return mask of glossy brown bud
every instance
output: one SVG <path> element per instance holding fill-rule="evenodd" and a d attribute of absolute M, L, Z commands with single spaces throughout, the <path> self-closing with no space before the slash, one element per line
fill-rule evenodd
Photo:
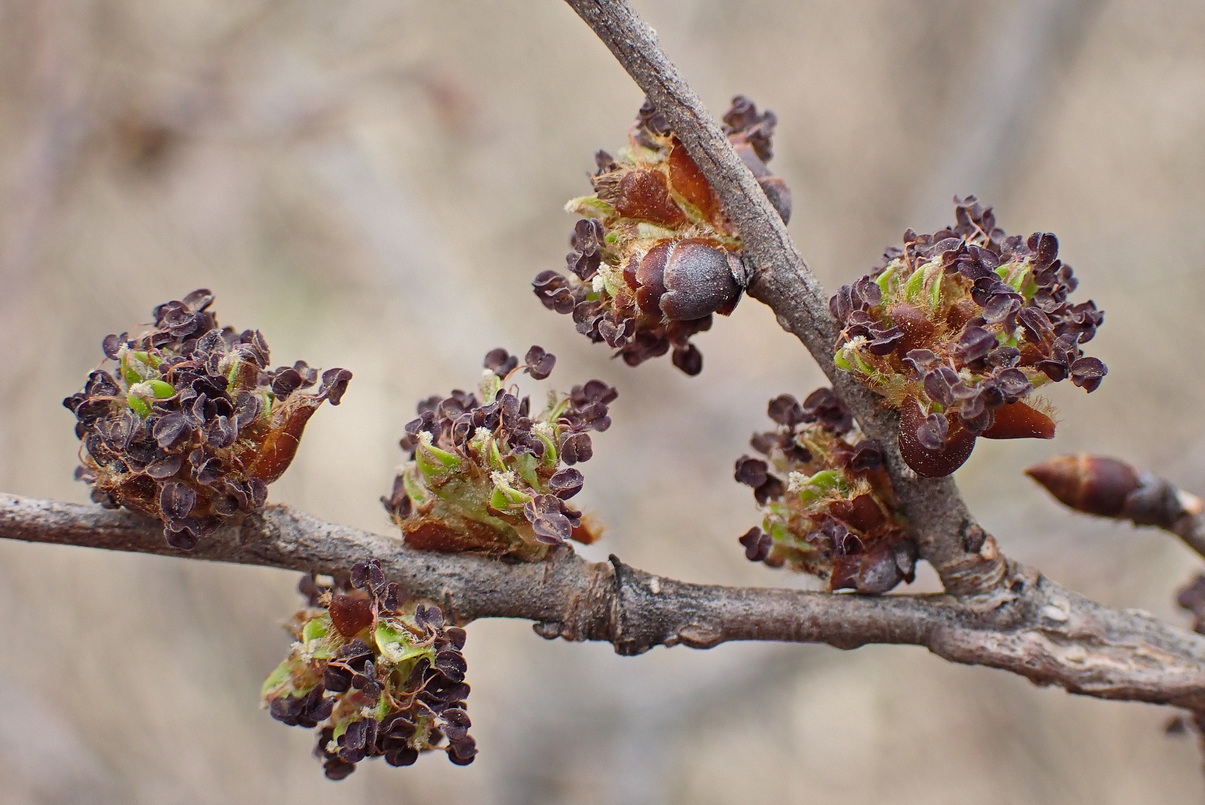
<path fill-rule="evenodd" d="M 1127 496 L 1141 486 L 1137 471 L 1128 464 L 1113 458 L 1083 454 L 1054 457 L 1029 468 L 1024 472 L 1044 487 L 1058 500 L 1074 510 L 1106 517 L 1116 517 L 1123 514 Z"/>
<path fill-rule="evenodd" d="M 705 241 L 688 239 L 679 241 L 667 240 L 659 242 L 641 259 L 635 271 L 637 304 L 645 313 L 662 316 L 668 321 L 688 321 L 702 318 L 714 312 L 727 315 L 733 310 L 743 290 L 737 279 L 744 277 L 744 268 L 735 254 L 713 246 Z"/>
<path fill-rule="evenodd" d="M 962 426 L 959 417 L 953 417 L 943 446 L 937 450 L 926 449 L 919 441 L 917 431 L 926 423 L 926 416 L 915 398 L 907 397 L 901 407 L 898 442 L 903 459 L 917 474 L 926 477 L 943 477 L 952 473 L 965 462 L 973 450 L 976 436 Z"/>

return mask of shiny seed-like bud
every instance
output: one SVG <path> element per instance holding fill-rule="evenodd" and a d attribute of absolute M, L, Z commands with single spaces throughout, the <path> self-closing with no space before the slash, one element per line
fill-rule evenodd
<path fill-rule="evenodd" d="M 926 477 L 943 477 L 952 473 L 966 461 L 973 449 L 976 436 L 956 421 L 949 423 L 949 429 L 945 436 L 943 446 L 935 450 L 923 446 L 920 433 L 927 423 L 927 418 L 914 398 L 908 397 L 900 408 L 899 448 L 904 461 L 919 475 Z"/>
<path fill-rule="evenodd" d="M 658 314 L 671 321 L 684 321 L 698 319 L 715 312 L 726 315 L 732 311 L 740 297 L 742 288 L 737 279 L 745 272 L 739 260 L 733 253 L 715 247 L 703 241 L 690 239 L 681 241 L 663 241 L 654 246 L 641 260 L 635 272 L 637 284 L 637 303 L 645 313 Z"/>

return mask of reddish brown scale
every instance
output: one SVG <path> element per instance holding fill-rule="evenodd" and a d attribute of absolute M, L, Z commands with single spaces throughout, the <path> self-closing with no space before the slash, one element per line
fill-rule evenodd
<path fill-rule="evenodd" d="M 401 524 L 407 546 L 413 549 L 452 553 L 465 552 L 475 552 L 496 555 L 503 555 L 511 545 L 498 531 L 478 522 L 459 518 L 455 527 L 447 522 L 448 518 L 431 518 L 408 519 Z"/>
<path fill-rule="evenodd" d="M 671 145 L 668 158 L 669 172 L 669 182 L 672 189 L 686 201 L 695 207 L 705 219 L 717 224 L 723 215 L 719 199 L 699 168 L 681 143 L 675 138 Z"/>
<path fill-rule="evenodd" d="M 946 317 L 946 324 L 951 331 L 957 332 L 962 330 L 969 321 L 977 315 L 981 309 L 971 298 L 962 298 L 953 304 L 948 311 Z"/>
<path fill-rule="evenodd" d="M 687 321 L 702 318 L 714 312 L 726 315 L 732 312 L 743 290 L 735 278 L 742 275 L 743 269 L 738 258 L 730 252 L 717 248 L 702 240 L 688 239 L 680 241 L 665 240 L 658 243 L 642 258 L 636 271 L 637 302 L 642 311 L 651 315 L 660 315 L 667 321 Z"/>
<path fill-rule="evenodd" d="M 239 360 L 235 366 L 233 375 L 229 377 L 229 382 L 231 386 L 242 388 L 255 388 L 258 384 L 258 375 L 260 371 L 259 367 L 253 362 L 248 360 Z"/>
<path fill-rule="evenodd" d="M 849 500 L 835 500 L 829 506 L 829 514 L 845 523 L 853 530 L 866 534 L 872 534 L 888 525 L 888 521 L 882 510 L 871 495 L 863 494 Z"/>
<path fill-rule="evenodd" d="M 1125 509 L 1126 497 L 1141 486 L 1137 472 L 1127 463 L 1112 458 L 1083 454 L 1055 457 L 1026 469 L 1025 473 L 1042 485 L 1058 500 L 1074 510 L 1101 516 L 1114 517 L 1121 515 Z"/>
<path fill-rule="evenodd" d="M 306 424 L 321 404 L 321 400 L 313 397 L 296 397 L 290 399 L 267 435 L 264 439 L 246 473 L 269 484 L 280 478 L 290 465 L 295 455 Z"/>
<path fill-rule="evenodd" d="M 268 434 L 248 471 L 248 476 L 257 477 L 267 483 L 272 483 L 280 477 L 290 464 L 299 445 L 299 438 L 282 430 L 274 430 Z"/>
<path fill-rule="evenodd" d="M 572 529 L 571 535 L 571 539 L 582 544 L 587 545 L 594 543 L 601 535 L 599 528 L 584 518 L 582 523 Z"/>
<path fill-rule="evenodd" d="M 925 421 L 925 415 L 914 398 L 907 397 L 901 407 L 898 443 L 903 459 L 917 474 L 926 477 L 943 477 L 952 473 L 965 462 L 973 450 L 976 437 L 964 428 L 956 416 L 950 423 L 945 445 L 939 450 L 933 451 L 924 448 L 919 442 L 916 435 L 918 429 Z"/>
<path fill-rule="evenodd" d="M 639 266 L 639 262 L 637 258 L 633 256 L 623 268 L 623 277 L 628 287 L 635 291 L 639 286 L 637 279 L 637 270 Z"/>
<path fill-rule="evenodd" d="M 345 637 L 352 638 L 372 624 L 373 614 L 370 601 L 364 595 L 355 595 L 333 594 L 331 600 L 329 610 L 332 623 L 339 632 Z"/>
<path fill-rule="evenodd" d="M 857 576 L 860 569 L 860 556 L 834 557 L 829 583 L 829 591 L 835 591 L 845 589 L 857 589 Z"/>
<path fill-rule="evenodd" d="M 1033 438 L 1050 439 L 1055 436 L 1055 422 L 1046 414 L 1022 402 L 1015 402 L 1001 407 L 995 410 L 993 424 L 980 435 L 985 438 L 998 439 Z"/>
<path fill-rule="evenodd" d="M 842 440 L 837 440 L 832 445 L 830 449 L 830 455 L 834 464 L 839 466 L 849 471 L 849 465 L 852 459 L 854 452 L 852 446 Z"/>
<path fill-rule="evenodd" d="M 105 488 L 122 506 L 145 516 L 158 519 L 160 513 L 158 484 L 146 474 L 128 474 L 121 476 L 116 488 Z"/>
<path fill-rule="evenodd" d="M 1034 365 L 1048 356 L 1035 344 L 1031 342 L 1025 341 L 1020 346 L 1020 356 L 1018 366 L 1026 367 Z"/>
<path fill-rule="evenodd" d="M 666 177 L 661 171 L 633 170 L 624 175 L 618 186 L 614 206 L 617 212 L 623 217 L 643 220 L 673 228 L 685 224 L 686 218 L 680 207 L 671 198 Z"/>
<path fill-rule="evenodd" d="M 930 320 L 920 308 L 913 305 L 900 303 L 889 308 L 889 317 L 905 334 L 896 349 L 897 354 L 904 355 L 911 350 L 930 347 L 937 328 L 935 324 Z"/>

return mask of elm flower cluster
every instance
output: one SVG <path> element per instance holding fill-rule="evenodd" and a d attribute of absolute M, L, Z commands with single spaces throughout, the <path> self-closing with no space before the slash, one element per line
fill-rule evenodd
<path fill-rule="evenodd" d="M 101 344 L 109 363 L 91 372 L 83 390 L 63 400 L 76 417 L 75 435 L 83 442 L 76 476 L 92 487 L 92 499 L 109 508 L 123 507 L 162 521 L 168 543 L 186 551 L 235 512 L 253 512 L 265 505 L 267 486 L 279 478 L 292 462 L 306 423 L 324 400 L 338 406 L 352 373 L 340 368 L 326 370 L 315 393 L 302 393 L 318 381 L 318 372 L 303 361 L 269 370 L 269 347 L 259 330 L 236 331 L 220 327 L 209 307 L 215 297 L 204 288 L 153 309 L 154 327 L 143 335 L 107 335 Z"/>
<path fill-rule="evenodd" d="M 854 284 L 842 287 L 829 304 L 842 329 L 835 356 L 838 367 L 854 374 L 901 412 L 900 448 L 910 468 L 925 476 L 949 475 L 969 457 L 976 438 L 1051 438 L 1055 427 L 1048 404 L 1030 397 L 1035 387 L 1068 379 L 1089 392 L 1095 390 L 1108 370 L 1098 358 L 1084 356 L 1081 345 L 1091 340 L 1104 317 L 1093 302 L 1071 303 L 1069 295 L 1078 285 L 1071 268 L 1058 259 L 1058 240 L 1052 233 L 1035 233 L 1027 239 L 1007 235 L 996 226 L 994 213 L 972 197 L 955 201 L 957 223 L 951 228 L 927 235 L 906 231 L 903 250 L 889 249 L 880 267 Z"/>
<path fill-rule="evenodd" d="M 731 314 L 749 278 L 741 259 L 742 249 L 712 187 L 659 113 L 646 100 L 629 135 L 629 145 L 616 156 L 598 152 L 591 195 L 572 200 L 566 209 L 583 217 L 575 226 L 567 259 L 568 276 L 548 269 L 534 279 L 534 291 L 548 309 L 572 316 L 578 331 L 597 343 L 606 343 L 631 367 L 672 350 L 672 363 L 690 376 L 701 372 L 702 356 L 689 338 L 712 327 L 712 313 Z M 790 193 L 782 179 L 771 175 L 765 164 L 771 158 L 771 140 L 776 121 L 772 112 L 759 113 L 750 101 L 738 96 L 724 118 L 725 133 L 785 221 L 790 214 Z"/>
<path fill-rule="evenodd" d="M 765 459 L 743 456 L 736 462 L 735 479 L 752 487 L 764 519 L 761 527 L 752 528 L 740 538 L 748 559 L 776 567 L 785 566 L 826 580 L 830 590 L 850 589 L 867 594 L 880 594 L 914 578 L 917 549 L 901 525 L 896 496 L 883 466 L 883 456 L 876 443 L 861 437 L 848 410 L 831 389 L 821 388 L 809 395 L 801 404 L 792 395 L 782 395 L 769 402 L 768 416 L 779 426 L 776 430 L 755 435 L 750 443 Z"/>
<path fill-rule="evenodd" d="M 296 613 L 289 628 L 295 639 L 287 659 L 266 678 L 260 695 L 274 718 L 288 725 L 319 729 L 316 755 L 322 760 L 327 778 L 344 779 L 366 758 L 383 757 L 390 766 L 412 765 L 420 753 L 443 749 L 451 762 L 462 766 L 471 763 L 477 754 L 476 741 L 467 733 L 471 723 L 464 704 L 471 688 L 464 682 L 467 665 L 462 652 L 466 632 L 460 627 L 446 625 L 439 606 L 400 601 L 397 584 L 387 583 L 378 559 L 353 565 L 347 584 L 319 585 L 312 575 L 302 578 L 302 592 L 309 596 L 309 606 Z"/>
<path fill-rule="evenodd" d="M 587 544 L 598 538 L 597 530 L 568 502 L 584 486 L 583 474 L 574 466 L 593 457 L 590 431 L 604 432 L 611 424 L 607 406 L 617 398 L 617 391 L 598 379 L 574 387 L 568 395 L 550 392 L 542 410 L 533 414 L 530 397 L 521 397 L 508 383 L 520 371 L 540 381 L 550 376 L 556 357 L 535 345 L 526 353 L 523 364 L 501 348 L 491 351 L 484 360 L 485 370 L 476 395 L 458 389 L 445 398 L 435 396 L 418 403 L 418 417 L 407 424 L 401 444 L 411 457 L 395 480 L 391 496 L 381 499 L 412 548 L 450 552 L 469 551 L 533 561 L 543 558 L 551 547 L 570 539 Z"/>

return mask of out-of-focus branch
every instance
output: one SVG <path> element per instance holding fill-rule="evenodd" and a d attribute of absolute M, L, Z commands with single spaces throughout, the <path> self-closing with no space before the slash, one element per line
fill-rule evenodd
<path fill-rule="evenodd" d="M 1199 497 L 1177 490 L 1182 498 L 1188 498 L 1196 503 L 1191 509 L 1185 508 L 1185 516 L 1179 518 L 1170 530 L 1178 536 L 1190 547 L 1200 555 L 1205 557 L 1205 506 Z"/>
<path fill-rule="evenodd" d="M 922 555 L 937 570 L 950 594 L 986 596 L 998 603 L 1007 599 L 1012 570 L 991 539 L 974 521 L 951 478 L 925 479 L 917 477 L 901 460 L 897 446 L 898 419 L 895 412 L 882 408 L 876 396 L 832 364 L 838 328 L 827 307 L 827 296 L 811 272 L 758 183 L 733 150 L 720 127 L 662 50 L 653 31 L 624 0 L 565 0 L 597 34 L 666 119 L 716 191 L 740 235 L 755 272 L 747 293 L 772 308 L 781 326 L 796 336 L 806 346 L 856 417 L 864 432 L 884 447 L 890 473 Z"/>
<path fill-rule="evenodd" d="M 1015 579 L 1012 602 L 988 611 L 950 596 L 863 596 L 693 584 L 660 577 L 628 566 L 613 557 L 608 563 L 591 563 L 562 548 L 540 563 L 511 563 L 480 556 L 412 551 L 397 539 L 328 523 L 280 505 L 218 530 L 186 554 L 167 545 L 157 521 L 97 507 L 0 495 L 0 538 L 158 554 L 322 573 L 346 573 L 352 564 L 370 556 L 380 559 L 384 572 L 410 595 L 436 601 L 459 623 L 490 616 L 535 620 L 537 633 L 549 638 L 608 641 L 622 654 L 637 654 L 659 645 L 705 648 L 736 639 L 826 644 L 848 649 L 871 643 L 919 645 L 950 661 L 1005 669 L 1043 685 L 1057 684 L 1075 693 L 1205 709 L 1205 637 L 1178 630 L 1140 612 L 1112 610 L 1064 590 L 1043 578 Z"/>

